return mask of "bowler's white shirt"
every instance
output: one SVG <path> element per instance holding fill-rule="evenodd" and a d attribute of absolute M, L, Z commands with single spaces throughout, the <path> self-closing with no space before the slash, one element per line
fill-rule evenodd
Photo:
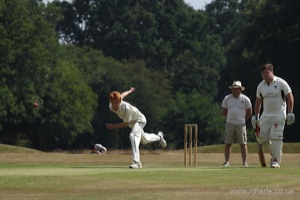
<path fill-rule="evenodd" d="M 263 115 L 272 115 L 281 114 L 286 112 L 286 102 L 285 97 L 287 94 L 292 92 L 291 88 L 290 87 L 286 81 L 281 78 L 274 76 L 273 81 L 268 85 L 264 80 L 258 85 L 256 95 L 257 98 L 263 98 Z M 282 93 L 283 91 L 284 96 L 283 98 Z"/>
<path fill-rule="evenodd" d="M 129 122 L 129 127 L 131 127 L 132 128 L 134 124 L 135 123 L 140 119 L 141 113 L 136 107 L 125 101 L 121 100 L 121 102 L 118 110 L 116 111 L 112 109 L 112 106 L 110 102 L 109 105 L 109 109 L 113 112 L 117 114 L 119 118 L 120 118 L 125 122 Z"/>
<path fill-rule="evenodd" d="M 230 123 L 237 124 L 245 124 L 245 122 L 246 110 L 252 107 L 252 105 L 250 99 L 245 95 L 241 93 L 237 98 L 235 97 L 231 94 L 227 95 L 223 100 L 222 104 L 222 108 L 224 108 L 228 110 L 227 114 L 227 118 L 226 121 Z"/>

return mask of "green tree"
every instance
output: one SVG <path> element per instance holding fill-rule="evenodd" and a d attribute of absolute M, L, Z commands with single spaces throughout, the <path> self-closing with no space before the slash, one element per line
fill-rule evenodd
<path fill-rule="evenodd" d="M 23 1 L 11 0 L 13 1 L 1 1 L 0 7 L 1 11 L 0 18 L 0 39 L 1 47 L 0 52 L 1 56 L 0 69 L 1 73 L 0 84 L 1 97 L 0 102 L 1 107 L 0 124 L 13 125 L 19 124 L 31 116 L 35 115 L 32 111 L 32 104 L 37 96 L 43 96 L 46 90 L 49 86 L 47 82 L 50 73 L 53 66 L 56 55 L 54 52 L 58 50 L 58 43 L 51 25 L 41 15 L 42 11 L 36 1 L 29 0 Z"/>
<path fill-rule="evenodd" d="M 183 137 L 184 125 L 190 123 L 194 123 L 198 124 L 198 144 L 201 145 L 217 144 L 223 142 L 223 128 L 225 121 L 221 114 L 221 108 L 219 104 L 215 103 L 211 103 L 212 101 L 211 97 L 201 95 L 195 90 L 188 94 L 178 91 L 174 99 L 170 100 L 170 105 L 165 117 L 163 121 L 167 128 L 166 132 L 168 132 L 168 140 L 170 148 L 183 148 Z"/>
<path fill-rule="evenodd" d="M 66 61 L 62 60 L 56 67 L 53 73 L 53 80 L 51 81 L 51 85 L 44 97 L 44 107 L 40 110 L 41 118 L 36 118 L 33 124 L 36 128 L 37 131 L 31 131 L 30 139 L 39 145 L 38 148 L 54 148 L 58 147 L 65 148 L 71 145 L 78 136 L 79 134 L 88 133 L 93 133 L 92 121 L 94 118 L 95 110 L 97 103 L 97 97 L 96 95 L 85 81 L 79 70 L 74 66 Z"/>
<path fill-rule="evenodd" d="M 142 59 L 146 61 L 147 66 L 160 70 L 166 68 L 170 68 L 176 56 L 186 50 L 195 51 L 195 47 L 194 42 L 204 42 L 210 34 L 208 20 L 205 12 L 200 11 L 196 11 L 184 4 L 183 0 L 167 1 L 132 0 L 128 1 L 96 1 L 76 0 L 71 3 L 63 2 L 55 2 L 62 7 L 65 18 L 59 23 L 57 28 L 61 34 L 62 38 L 65 42 L 77 44 L 80 46 L 90 46 L 96 49 L 101 49 L 105 55 L 114 57 L 115 59 L 122 60 Z M 198 54 L 197 47 L 195 54 Z M 217 39 L 216 43 L 220 43 Z"/>
<path fill-rule="evenodd" d="M 40 149 L 52 149 L 57 147 L 64 148 L 71 144 L 78 134 L 93 131 L 91 123 L 94 113 L 97 97 L 86 83 L 80 71 L 70 63 L 63 59 L 64 52 L 58 42 L 54 27 L 55 18 L 60 16 L 55 9 L 48 10 L 41 1 L 27 0 L 21 1 L 13 0 L 11 1 L 1 1 L 0 30 L 0 43 L 3 44 L 1 50 L 0 106 L 1 142 L 25 145 Z M 32 105 L 36 100 L 41 104 L 37 109 L 33 109 Z M 21 144 L 23 140 L 25 144 Z"/>

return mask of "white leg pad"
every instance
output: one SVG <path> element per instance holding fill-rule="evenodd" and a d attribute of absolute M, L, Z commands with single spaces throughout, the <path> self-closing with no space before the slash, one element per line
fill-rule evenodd
<path fill-rule="evenodd" d="M 258 137 L 257 135 L 257 141 L 261 144 L 263 144 L 269 142 L 269 139 L 263 135 L 261 134 L 260 133 Z"/>
<path fill-rule="evenodd" d="M 283 138 L 284 122 L 286 121 L 282 120 L 280 121 L 284 121 L 279 123 L 275 123 L 271 126 L 270 133 L 270 137 L 271 139 L 282 140 Z"/>
<path fill-rule="evenodd" d="M 270 140 L 268 142 L 264 143 L 263 142 L 264 149 L 267 149 L 267 153 L 268 151 L 271 155 L 272 153 L 272 144 Z"/>
<path fill-rule="evenodd" d="M 268 152 L 272 153 L 272 144 L 270 139 L 261 134 L 258 136 L 257 137 L 258 144 L 259 143 L 263 145 L 265 149 L 268 149 Z"/>
<path fill-rule="evenodd" d="M 279 165 L 281 162 L 282 151 L 283 141 L 281 140 L 274 139 L 270 140 L 272 141 L 272 162 L 278 162 Z"/>

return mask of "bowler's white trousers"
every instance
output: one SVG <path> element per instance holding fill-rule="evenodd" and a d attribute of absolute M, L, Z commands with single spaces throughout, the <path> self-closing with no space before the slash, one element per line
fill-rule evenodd
<path fill-rule="evenodd" d="M 133 163 L 140 163 L 140 154 L 139 147 L 140 143 L 145 144 L 160 141 L 160 137 L 157 135 L 153 133 L 145 133 L 143 129 L 145 126 L 147 122 L 145 117 L 142 113 L 140 117 L 140 118 L 133 126 L 131 132 L 129 136 L 131 144 L 132 150 L 132 159 Z"/>

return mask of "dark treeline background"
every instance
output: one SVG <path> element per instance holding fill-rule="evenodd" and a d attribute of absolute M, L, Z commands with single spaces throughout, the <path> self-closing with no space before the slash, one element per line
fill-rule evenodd
<path fill-rule="evenodd" d="M 270 62 L 275 66 L 275 74 L 285 79 L 292 87 L 295 99 L 295 107 L 296 123 L 285 128 L 285 142 L 299 142 L 299 117 L 300 79 L 297 73 L 300 66 L 300 1 L 290 0 L 216 0 L 207 5 L 205 10 L 195 10 L 180 0 L 88 0 L 56 1 L 46 4 L 41 0 L 0 0 L 0 142 L 34 148 L 42 150 L 88 148 L 91 142 L 98 142 L 109 148 L 130 148 L 128 128 L 107 131 L 104 124 L 121 122 L 108 108 L 108 95 L 112 90 L 124 91 L 132 86 L 136 87 L 136 92 L 128 96 L 126 100 L 137 106 L 147 117 L 148 123 L 145 128 L 145 132 L 156 132 L 163 130 L 170 149 L 183 148 L 183 127 L 185 123 L 197 123 L 199 127 L 199 145 L 222 144 L 225 119 L 221 114 L 221 103 L 225 95 L 231 92 L 228 87 L 235 80 L 240 80 L 246 88 L 244 92 L 254 104 L 256 88 L 261 79 L 259 68 L 262 64 Z M 248 120 L 249 141 L 254 141 L 253 131 Z M 158 148 L 158 143 L 142 147 L 154 149 Z M 33 109 L 32 105 L 37 100 L 40 105 L 38 109 Z"/>

